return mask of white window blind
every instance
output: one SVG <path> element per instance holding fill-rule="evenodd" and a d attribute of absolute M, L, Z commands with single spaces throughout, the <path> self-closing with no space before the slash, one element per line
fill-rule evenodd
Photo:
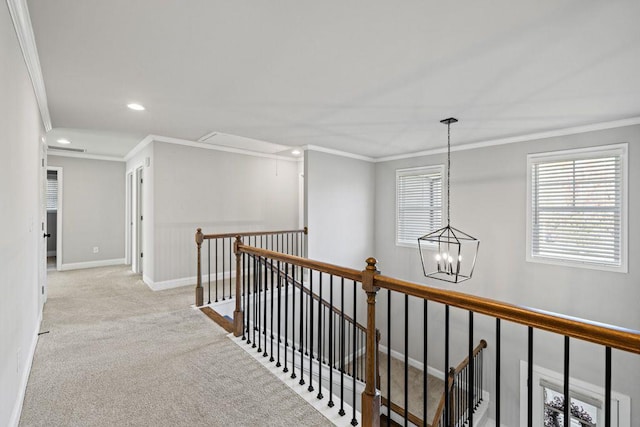
<path fill-rule="evenodd" d="M 417 246 L 417 239 L 430 232 L 442 227 L 442 186 L 443 166 L 438 166 L 396 170 L 396 186 L 397 206 L 396 229 L 396 243 L 400 245 L 408 245 Z"/>
<path fill-rule="evenodd" d="M 57 210 L 58 185 L 57 179 L 53 179 L 48 177 L 47 179 L 46 198 L 46 210 Z"/>
<path fill-rule="evenodd" d="M 596 150 L 578 150 L 556 154 L 530 156 L 530 197 L 531 211 L 530 244 L 531 256 L 582 264 L 620 268 L 623 262 L 623 167 L 625 150 L 616 148 Z"/>

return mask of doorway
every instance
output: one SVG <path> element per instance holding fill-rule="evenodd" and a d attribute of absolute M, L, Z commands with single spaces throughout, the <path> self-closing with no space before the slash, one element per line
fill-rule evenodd
<path fill-rule="evenodd" d="M 63 171 L 61 167 L 47 167 L 46 182 L 46 228 L 47 232 L 46 249 L 47 271 L 60 270 L 62 262 L 62 190 Z"/>
<path fill-rule="evenodd" d="M 131 216 L 130 227 L 131 233 L 130 237 L 132 252 L 131 260 L 133 272 L 143 274 L 143 222 L 144 218 L 143 213 L 143 167 L 140 167 L 135 170 L 135 176 L 132 172 L 131 178 L 134 182 L 130 185 L 132 197 L 130 201 L 131 211 Z"/>

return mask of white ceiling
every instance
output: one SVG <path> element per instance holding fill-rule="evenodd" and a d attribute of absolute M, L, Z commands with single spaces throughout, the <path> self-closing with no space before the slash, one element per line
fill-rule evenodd
<path fill-rule="evenodd" d="M 640 1 L 472 1 L 440 2 L 419 0 L 385 1 L 294 0 L 273 2 L 150 0 L 27 0 L 47 91 L 48 104 L 54 128 L 78 129 L 125 140 L 101 151 L 122 156 L 147 133 L 194 141 L 212 131 L 286 146 L 314 145 L 377 158 L 441 147 L 446 143 L 446 129 L 438 121 L 452 115 L 461 121 L 452 126 L 452 144 L 458 145 L 636 117 L 640 117 Z M 131 101 L 147 106 L 144 112 L 132 112 L 124 106 Z M 100 150 L 99 142 L 88 151 Z"/>

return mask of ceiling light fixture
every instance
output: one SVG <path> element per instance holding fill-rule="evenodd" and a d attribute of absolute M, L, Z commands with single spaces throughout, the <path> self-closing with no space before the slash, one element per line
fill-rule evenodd
<path fill-rule="evenodd" d="M 297 156 L 301 154 L 301 151 L 297 149 L 295 149 L 291 151 L 291 154 L 295 156 Z"/>
<path fill-rule="evenodd" d="M 474 270 L 479 244 L 479 240 L 455 228 L 450 225 L 450 175 L 451 159 L 450 136 L 450 125 L 459 121 L 455 118 L 441 119 L 441 123 L 446 124 L 448 132 L 447 143 L 447 225 L 444 227 L 418 238 L 418 244 L 424 273 L 426 277 L 457 283 L 470 279 Z M 435 254 L 431 253 L 435 250 Z"/>
<path fill-rule="evenodd" d="M 134 103 L 130 103 L 126 105 L 129 109 L 137 111 L 141 111 L 145 110 L 145 107 L 140 104 Z"/>
<path fill-rule="evenodd" d="M 67 139 L 63 138 L 59 139 L 56 140 L 57 143 L 67 145 L 71 143 L 72 142 Z"/>

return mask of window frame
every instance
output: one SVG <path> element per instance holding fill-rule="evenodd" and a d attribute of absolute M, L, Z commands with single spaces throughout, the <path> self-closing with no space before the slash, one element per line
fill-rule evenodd
<path fill-rule="evenodd" d="M 395 240 L 396 246 L 401 247 L 418 248 L 418 243 L 417 238 L 412 241 L 399 240 L 400 196 L 398 189 L 399 179 L 402 176 L 418 175 L 422 173 L 432 173 L 437 172 L 441 178 L 441 198 L 440 202 L 441 222 L 440 226 L 442 226 L 444 219 L 444 210 L 446 201 L 444 192 L 445 186 L 445 167 L 442 163 L 435 165 L 430 165 L 396 169 L 395 174 L 396 178 L 395 185 L 396 201 L 395 214 Z M 428 233 L 435 230 L 426 230 L 423 235 Z"/>
<path fill-rule="evenodd" d="M 527 183 L 526 206 L 526 261 L 530 262 L 590 269 L 623 273 L 628 273 L 628 143 L 620 143 L 583 148 L 537 153 L 527 155 Z M 533 202 L 532 198 L 533 192 L 532 166 L 537 163 L 567 160 L 575 160 L 594 157 L 599 156 L 616 155 L 620 157 L 620 247 L 620 265 L 610 265 L 570 259 L 533 254 Z"/>

